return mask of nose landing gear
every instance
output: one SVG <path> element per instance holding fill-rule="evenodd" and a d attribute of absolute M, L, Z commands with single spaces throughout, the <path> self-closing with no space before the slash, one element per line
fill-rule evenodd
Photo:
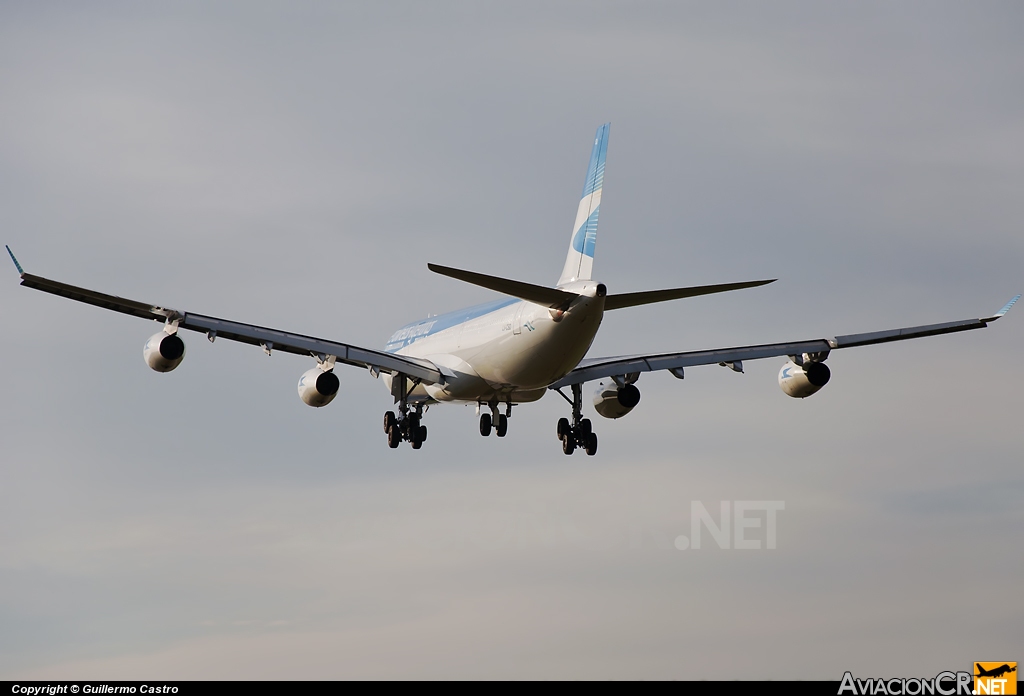
<path fill-rule="evenodd" d="M 562 443 L 563 452 L 567 455 L 572 455 L 577 447 L 585 450 L 589 456 L 596 455 L 598 444 L 597 436 L 592 430 L 592 424 L 590 420 L 582 417 L 582 384 L 573 384 L 571 386 L 573 397 L 571 401 L 559 388 L 558 393 L 572 405 L 572 422 L 565 418 L 559 418 L 557 425 L 557 434 Z"/>

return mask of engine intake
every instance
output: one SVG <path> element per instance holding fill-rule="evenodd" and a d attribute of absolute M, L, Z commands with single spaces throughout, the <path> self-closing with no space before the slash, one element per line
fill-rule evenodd
<path fill-rule="evenodd" d="M 620 387 L 615 383 L 606 384 L 602 381 L 599 385 L 594 397 L 594 406 L 596 411 L 605 418 L 616 419 L 628 414 L 639 402 L 641 397 L 639 389 L 633 384 Z"/>
<path fill-rule="evenodd" d="M 148 366 L 155 371 L 163 373 L 173 370 L 182 362 L 185 352 L 185 345 L 183 341 L 177 334 L 171 334 L 161 331 L 149 338 L 144 347 L 143 356 Z"/>
<path fill-rule="evenodd" d="M 333 400 L 339 391 L 340 381 L 333 371 L 323 371 L 318 366 L 303 373 L 298 383 L 298 393 L 303 402 L 310 406 L 318 408 L 325 406 Z"/>
<path fill-rule="evenodd" d="M 806 362 L 801 366 L 789 361 L 781 369 L 778 377 L 779 385 L 786 394 L 795 398 L 805 398 L 814 394 L 827 384 L 830 379 L 830 370 L 824 363 L 815 361 Z"/>

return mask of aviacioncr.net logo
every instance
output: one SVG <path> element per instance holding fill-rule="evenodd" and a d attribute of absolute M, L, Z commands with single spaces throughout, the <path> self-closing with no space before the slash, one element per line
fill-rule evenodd
<path fill-rule="evenodd" d="M 838 694 L 852 694 L 856 696 L 871 696 L 880 695 L 903 696 L 935 695 L 944 696 L 972 696 L 971 684 L 972 676 L 970 672 L 962 671 L 955 672 L 949 671 L 942 672 L 932 679 L 912 678 L 894 678 L 888 679 L 874 678 L 860 679 L 853 677 L 852 673 L 848 671 L 844 673 Z"/>

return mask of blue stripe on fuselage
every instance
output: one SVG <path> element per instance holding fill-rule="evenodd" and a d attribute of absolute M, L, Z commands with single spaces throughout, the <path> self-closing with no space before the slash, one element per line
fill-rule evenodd
<path fill-rule="evenodd" d="M 520 301 L 514 297 L 503 299 L 439 315 L 408 324 L 397 331 L 389 338 L 384 350 L 389 353 L 393 353 L 427 336 L 433 335 L 468 321 L 502 309 Z"/>

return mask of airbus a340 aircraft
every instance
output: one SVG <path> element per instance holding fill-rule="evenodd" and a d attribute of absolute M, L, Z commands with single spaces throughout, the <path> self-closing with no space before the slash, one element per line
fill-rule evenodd
<path fill-rule="evenodd" d="M 787 356 L 778 378 L 782 391 L 796 399 L 811 396 L 828 383 L 831 373 L 825 362 L 831 350 L 983 328 L 1004 315 L 1021 296 L 1017 295 L 994 315 L 983 318 L 821 339 L 686 352 L 586 358 L 606 311 L 763 285 L 774 281 L 765 280 L 609 295 L 605 284 L 593 279 L 592 273 L 610 124 L 604 124 L 597 131 L 564 267 L 554 288 L 430 264 L 431 271 L 502 293 L 507 298 L 407 324 L 393 334 L 382 351 L 206 316 L 108 295 L 26 273 L 7 248 L 21 276 L 21 285 L 135 316 L 164 322 L 163 329 L 149 338 L 143 349 L 144 360 L 154 370 L 166 373 L 180 366 L 186 349 L 179 332 L 183 329 L 204 333 L 211 342 L 218 338 L 261 346 L 268 355 L 275 350 L 306 356 L 317 363 L 299 377 L 299 398 L 314 408 L 328 405 L 341 387 L 333 369 L 339 363 L 365 368 L 375 377 L 382 377 L 398 408 L 383 414 L 388 446 L 396 449 L 404 439 L 418 450 L 428 437 L 421 420 L 426 406 L 440 402 L 477 403 L 480 435 L 505 436 L 512 405 L 535 401 L 553 389 L 571 405 L 571 418 L 559 418 L 556 431 L 566 455 L 580 447 L 593 456 L 599 445 L 590 420 L 582 417 L 582 384 L 601 379 L 593 401 L 596 412 L 609 419 L 626 415 L 641 401 L 636 382 L 642 372 L 666 370 L 681 380 L 686 367 L 717 364 L 742 373 L 742 361 Z"/>

